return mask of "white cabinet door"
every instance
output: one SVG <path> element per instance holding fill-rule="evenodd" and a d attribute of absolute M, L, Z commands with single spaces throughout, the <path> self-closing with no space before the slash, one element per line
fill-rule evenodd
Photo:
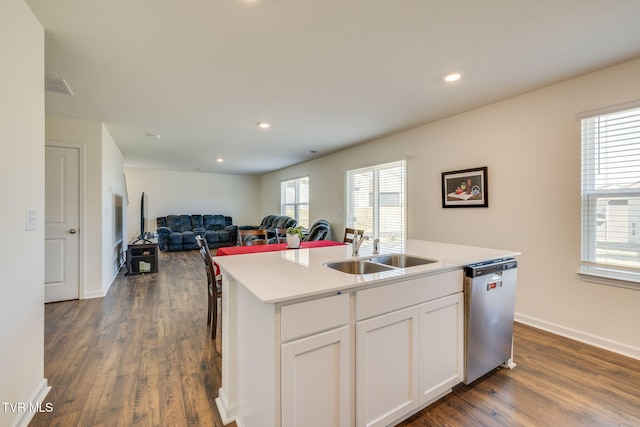
<path fill-rule="evenodd" d="M 414 409 L 418 407 L 419 396 L 418 363 L 418 307 L 415 306 L 356 323 L 356 426 L 385 426 Z"/>
<path fill-rule="evenodd" d="M 281 345 L 281 360 L 282 426 L 326 427 L 333 426 L 345 427 L 349 426 L 351 414 L 350 381 L 350 339 L 349 328 L 347 326 L 332 330 Z"/>
<path fill-rule="evenodd" d="M 463 316 L 464 302 L 462 292 L 419 305 L 420 314 L 420 406 L 426 403 L 463 381 L 463 348 L 464 344 L 463 329 Z"/>

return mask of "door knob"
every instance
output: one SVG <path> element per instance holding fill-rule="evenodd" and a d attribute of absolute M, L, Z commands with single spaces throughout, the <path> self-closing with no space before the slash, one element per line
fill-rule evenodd
<path fill-rule="evenodd" d="M 77 230 L 76 232 L 76 229 L 70 229 L 69 232 L 71 234 L 76 234 Z"/>

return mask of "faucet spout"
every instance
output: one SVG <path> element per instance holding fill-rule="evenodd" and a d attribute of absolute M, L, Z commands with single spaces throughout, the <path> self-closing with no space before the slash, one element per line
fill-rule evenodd
<path fill-rule="evenodd" d="M 360 247 L 364 240 L 368 240 L 370 238 L 367 236 L 363 236 L 359 238 L 357 234 L 353 236 L 352 249 L 352 256 L 358 256 L 358 252 Z"/>

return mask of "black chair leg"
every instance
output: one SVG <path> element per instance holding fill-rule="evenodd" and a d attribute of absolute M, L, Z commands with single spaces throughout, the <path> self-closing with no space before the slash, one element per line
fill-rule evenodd
<path fill-rule="evenodd" d="M 213 303 L 213 298 L 211 294 L 209 292 L 208 301 L 208 306 L 207 321 L 207 325 L 210 325 L 211 323 Z"/>
<path fill-rule="evenodd" d="M 210 318 L 211 326 L 211 340 L 215 340 L 217 331 L 217 298 L 213 297 L 212 298 L 212 310 Z"/>

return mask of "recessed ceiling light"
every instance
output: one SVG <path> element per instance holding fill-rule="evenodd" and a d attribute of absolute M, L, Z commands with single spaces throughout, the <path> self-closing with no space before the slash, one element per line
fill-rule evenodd
<path fill-rule="evenodd" d="M 267 128 L 271 127 L 271 124 L 267 122 L 259 122 L 257 123 L 258 127 L 259 127 L 263 129 L 267 129 Z"/>
<path fill-rule="evenodd" d="M 460 80 L 462 76 L 459 72 L 451 72 L 453 73 L 449 73 L 443 76 L 443 79 L 447 82 L 454 82 Z"/>
<path fill-rule="evenodd" d="M 216 162 L 221 163 L 225 160 L 224 159 L 220 157 L 218 157 L 214 160 L 216 160 Z"/>

